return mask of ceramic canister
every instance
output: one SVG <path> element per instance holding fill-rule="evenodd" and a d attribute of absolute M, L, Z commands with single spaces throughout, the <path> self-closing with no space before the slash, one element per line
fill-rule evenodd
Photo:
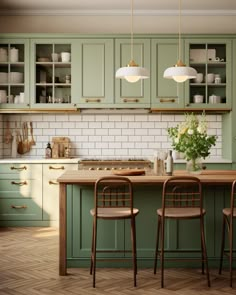
<path fill-rule="evenodd" d="M 13 47 L 10 49 L 10 54 L 9 58 L 10 62 L 18 62 L 19 60 L 19 50 Z"/>

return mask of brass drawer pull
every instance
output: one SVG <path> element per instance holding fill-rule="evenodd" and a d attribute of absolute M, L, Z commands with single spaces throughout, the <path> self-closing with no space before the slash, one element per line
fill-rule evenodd
<path fill-rule="evenodd" d="M 63 170 L 66 168 L 63 166 L 57 167 L 49 166 L 49 169 L 52 170 Z"/>
<path fill-rule="evenodd" d="M 173 97 L 173 99 L 169 98 L 165 99 L 160 99 L 160 102 L 163 103 L 169 102 L 174 103 L 176 101 Z"/>
<path fill-rule="evenodd" d="M 95 102 L 100 103 L 101 101 L 101 99 L 86 99 L 85 101 L 86 103 Z"/>
<path fill-rule="evenodd" d="M 11 205 L 11 208 L 18 209 L 25 209 L 28 207 L 26 205 L 22 205 L 18 206 L 14 205 Z"/>
<path fill-rule="evenodd" d="M 19 182 L 12 181 L 11 184 L 15 185 L 24 186 L 22 185 L 27 185 L 27 181 Z"/>
<path fill-rule="evenodd" d="M 52 185 L 58 185 L 59 183 L 58 182 L 49 180 L 49 184 Z"/>
<path fill-rule="evenodd" d="M 127 99 L 123 99 L 123 102 L 127 103 L 128 102 L 135 103 L 139 102 L 139 99 L 129 99 L 125 98 Z"/>
<path fill-rule="evenodd" d="M 27 170 L 27 167 L 25 166 L 21 167 L 17 167 L 11 166 L 11 170 L 19 170 L 17 171 Z"/>

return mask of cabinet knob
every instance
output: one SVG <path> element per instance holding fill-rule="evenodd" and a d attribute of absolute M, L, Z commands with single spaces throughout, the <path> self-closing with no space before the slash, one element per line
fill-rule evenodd
<path fill-rule="evenodd" d="M 24 186 L 22 185 L 27 185 L 27 181 L 18 182 L 12 181 L 11 184 L 15 185 Z"/>
<path fill-rule="evenodd" d="M 21 167 L 17 167 L 11 166 L 11 170 L 19 170 L 17 171 L 27 170 L 27 167 L 25 166 Z"/>

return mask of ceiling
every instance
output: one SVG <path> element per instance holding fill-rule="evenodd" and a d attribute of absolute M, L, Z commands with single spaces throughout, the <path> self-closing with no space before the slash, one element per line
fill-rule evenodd
<path fill-rule="evenodd" d="M 130 33 L 131 0 L 24 0 L 0 0 L 0 33 L 59 33 L 94 34 L 126 34 Z M 236 34 L 236 0 L 182 0 L 182 7 L 181 11 L 182 19 L 182 33 L 199 34 L 207 33 L 212 34 Z M 178 31 L 178 0 L 133 0 L 134 10 L 134 33 L 147 34 L 176 34 Z"/>
<path fill-rule="evenodd" d="M 129 13 L 131 0 L 120 0 L 118 1 L 106 0 L 42 0 L 38 1 L 32 0 L 0 0 L 0 14 L 50 14 L 54 15 L 59 13 L 62 14 L 92 14 L 94 15 L 125 14 Z M 195 13 L 202 14 L 208 14 L 212 15 L 227 14 L 231 15 L 236 13 L 236 0 L 182 0 L 182 10 L 187 14 Z M 178 0 L 134 0 L 134 12 L 143 15 L 152 13 L 153 14 L 166 14 L 175 13 L 178 8 Z"/>

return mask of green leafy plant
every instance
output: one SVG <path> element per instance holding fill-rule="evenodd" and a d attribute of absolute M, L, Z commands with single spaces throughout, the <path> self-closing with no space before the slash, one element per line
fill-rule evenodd
<path fill-rule="evenodd" d="M 216 135 L 207 135 L 207 125 L 205 113 L 202 113 L 199 119 L 194 113 L 186 113 L 184 122 L 181 123 L 175 127 L 168 128 L 168 134 L 172 140 L 172 145 L 173 149 L 184 154 L 184 158 L 188 161 L 193 159 L 194 163 L 196 159 L 201 158 L 205 159 L 206 157 L 210 155 L 210 151 L 211 147 L 215 145 L 217 137 Z"/>

